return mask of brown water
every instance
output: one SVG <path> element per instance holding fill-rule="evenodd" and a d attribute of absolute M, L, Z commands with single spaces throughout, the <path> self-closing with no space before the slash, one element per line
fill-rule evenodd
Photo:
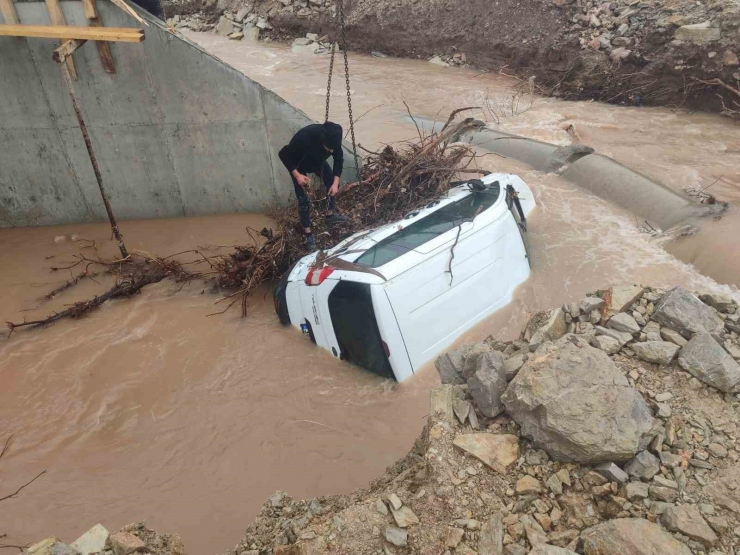
<path fill-rule="evenodd" d="M 268 495 L 278 487 L 299 498 L 350 491 L 367 483 L 408 451 L 424 424 L 429 389 L 438 381 L 431 367 L 399 387 L 332 358 L 295 331 L 278 326 L 269 296 L 253 298 L 248 319 L 239 319 L 237 311 L 210 318 L 217 295 L 198 282 L 182 288 L 166 282 L 148 288 L 136 298 L 112 302 L 82 320 L 61 322 L 47 330 L 19 330 L 0 344 L 0 417 L 3 435 L 16 434 L 12 450 L 2 461 L 0 496 L 47 468 L 48 473 L 14 499 L 0 503 L 0 532 L 9 534 L 5 541 L 20 544 L 54 534 L 70 542 L 99 520 L 111 529 L 141 518 L 161 532 L 179 532 L 193 555 L 220 553 L 235 544 Z M 531 186 L 539 206 L 531 221 L 533 277 L 517 291 L 515 302 L 463 338 L 470 341 L 494 334 L 503 338 L 515 335 L 530 311 L 562 304 L 609 283 L 636 282 L 707 289 L 723 288 L 675 258 L 635 227 L 633 217 L 551 175 L 544 176 L 510 160 L 489 156 L 478 161 L 486 168 L 519 173 Z M 702 176 L 738 168 L 736 130 L 719 118 L 541 100 L 520 118 L 512 118 L 508 130 L 524 125 L 540 138 L 567 140 L 558 131 L 562 115 L 614 154 L 642 159 L 643 171 L 691 173 L 677 168 L 697 168 Z M 506 91 L 513 81 L 503 76 L 479 76 L 470 71 L 440 69 L 423 62 L 353 57 L 356 116 L 381 103 L 358 122 L 358 137 L 367 147 L 414 136 L 414 125 L 405 118 L 404 99 L 416 114 L 428 117 L 474 101 L 481 90 Z M 37 299 L 70 277 L 68 272 L 48 273 L 49 267 L 73 262 L 73 253 L 90 253 L 90 239 L 106 257 L 116 254 L 107 226 L 97 224 L 0 230 L 0 319 L 16 321 L 39 316 L 106 288 L 106 280 L 87 281 L 46 304 Z M 281 46 L 238 44 L 209 35 L 193 35 L 209 49 L 320 120 L 325 57 L 292 54 Z M 258 229 L 270 222 L 262 216 L 235 215 L 122 223 L 128 247 L 162 255 L 200 247 L 245 243 L 247 225 Z M 652 156 L 626 142 L 636 128 L 657 140 L 683 127 L 693 129 L 679 150 L 668 153 L 656 146 Z M 734 153 L 691 136 L 720 136 Z"/>

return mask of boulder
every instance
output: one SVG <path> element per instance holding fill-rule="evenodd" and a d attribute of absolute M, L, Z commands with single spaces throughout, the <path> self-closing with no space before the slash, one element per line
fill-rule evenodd
<path fill-rule="evenodd" d="M 307 45 L 295 44 L 291 44 L 291 51 L 295 53 L 315 54 L 319 52 L 322 48 L 320 44 L 316 43 L 305 44 Z"/>
<path fill-rule="evenodd" d="M 464 380 L 468 380 L 483 368 L 493 369 L 503 372 L 504 364 L 504 360 L 503 355 L 499 352 L 494 352 L 490 344 L 484 343 L 471 344 L 466 355 L 462 370 L 462 376 Z M 479 362 L 484 358 L 483 367 Z M 483 355 L 487 355 L 485 358 Z"/>
<path fill-rule="evenodd" d="M 724 392 L 736 392 L 740 386 L 740 366 L 708 333 L 697 333 L 681 350 L 678 357 L 678 364 L 684 369 L 703 382 Z"/>
<path fill-rule="evenodd" d="M 649 485 L 645 482 L 638 481 L 636 482 L 629 482 L 626 486 L 626 496 L 629 501 L 636 501 L 640 500 L 647 499 L 649 495 Z"/>
<path fill-rule="evenodd" d="M 714 545 L 718 542 L 718 538 L 712 529 L 704 519 L 698 509 L 692 506 L 686 505 L 668 507 L 661 519 L 661 523 L 670 531 L 679 533 L 701 543 L 706 547 L 710 547 Z"/>
<path fill-rule="evenodd" d="M 675 539 L 658 525 L 644 519 L 634 518 L 621 518 L 607 521 L 585 530 L 581 534 L 585 555 L 691 555 L 691 551 L 687 546 Z"/>
<path fill-rule="evenodd" d="M 734 305 L 733 298 L 727 295 L 716 293 L 706 293 L 699 296 L 701 301 L 710 306 L 719 312 L 724 313 L 728 313 L 730 309 L 732 309 Z"/>
<path fill-rule="evenodd" d="M 260 37 L 260 29 L 255 26 L 249 27 L 245 26 L 242 31 L 243 35 L 243 40 L 247 41 L 254 42 L 258 41 Z"/>
<path fill-rule="evenodd" d="M 229 39 L 232 40 L 242 40 L 244 36 L 244 33 L 240 31 L 240 32 L 233 33 L 228 36 Z"/>
<path fill-rule="evenodd" d="M 309 45 L 316 41 L 306 38 L 297 38 L 293 41 L 292 45 L 303 46 Z"/>
<path fill-rule="evenodd" d="M 640 299 L 644 293 L 644 287 L 636 285 L 623 285 L 611 287 L 605 296 L 607 303 L 606 307 L 608 317 L 618 313 L 623 312 L 629 309 L 631 305 Z"/>
<path fill-rule="evenodd" d="M 504 533 L 503 518 L 501 514 L 495 514 L 483 524 L 478 540 L 478 555 L 501 555 L 503 552 L 503 545 Z"/>
<path fill-rule="evenodd" d="M 687 340 L 677 332 L 666 328 L 661 328 L 660 333 L 663 340 L 671 342 L 681 347 L 687 344 Z"/>
<path fill-rule="evenodd" d="M 622 342 L 612 337 L 604 335 L 594 337 L 591 341 L 591 345 L 603 351 L 607 354 L 613 354 L 618 353 L 622 346 Z"/>
<path fill-rule="evenodd" d="M 649 481 L 660 471 L 660 460 L 647 450 L 646 450 L 639 453 L 625 465 L 625 470 L 629 476 L 640 480 Z"/>
<path fill-rule="evenodd" d="M 723 65 L 727 67 L 736 67 L 740 65 L 740 59 L 734 51 L 730 50 L 726 50 L 723 55 Z"/>
<path fill-rule="evenodd" d="M 54 548 L 57 544 L 61 543 L 61 539 L 54 537 L 49 537 L 28 547 L 26 551 L 25 550 L 26 555 L 52 555 Z"/>
<path fill-rule="evenodd" d="M 671 363 L 680 349 L 675 343 L 662 341 L 649 341 L 645 342 L 632 344 L 630 347 L 634 352 L 637 357 L 645 361 L 663 365 L 667 365 Z"/>
<path fill-rule="evenodd" d="M 447 67 L 450 65 L 439 56 L 435 56 L 429 60 L 429 63 L 433 64 L 438 66 Z"/>
<path fill-rule="evenodd" d="M 465 345 L 446 353 L 438 357 L 435 362 L 435 366 L 439 375 L 442 384 L 457 384 L 461 385 L 466 383 L 462 376 L 462 372 L 466 358 L 472 346 L 470 345 Z"/>
<path fill-rule="evenodd" d="M 70 545 L 82 555 L 88 555 L 92 553 L 97 553 L 102 552 L 109 537 L 109 533 L 107 529 L 100 524 L 97 524 L 76 540 Z"/>
<path fill-rule="evenodd" d="M 525 361 L 524 358 L 525 353 L 520 352 L 513 355 L 506 359 L 504 363 L 504 376 L 507 381 L 511 381 L 516 375 L 524 364 Z"/>
<path fill-rule="evenodd" d="M 385 532 L 385 539 L 390 543 L 398 547 L 405 547 L 407 544 L 408 536 L 408 532 L 404 529 L 391 526 L 387 526 Z"/>
<path fill-rule="evenodd" d="M 595 466 L 595 470 L 605 477 L 611 482 L 625 483 L 629 481 L 629 475 L 616 464 L 609 462 L 605 462 Z"/>
<path fill-rule="evenodd" d="M 718 335 L 724 328 L 724 322 L 720 319 L 715 310 L 707 306 L 693 295 L 680 287 L 676 287 L 665 295 L 656 306 L 652 318 L 656 322 L 677 332 L 687 339 L 691 338 L 694 333 L 708 333 L 712 335 Z"/>
<path fill-rule="evenodd" d="M 141 551 L 145 550 L 146 546 L 144 542 L 136 536 L 126 531 L 111 535 L 109 539 L 112 548 L 115 555 L 129 555 L 137 551 Z"/>
<path fill-rule="evenodd" d="M 473 434 L 463 434 L 456 436 L 453 442 L 454 446 L 480 460 L 490 468 L 500 473 L 505 473 L 510 466 L 519 458 L 519 441 L 517 436 L 505 434 L 501 435 L 486 433 L 477 433 Z"/>
<path fill-rule="evenodd" d="M 501 414 L 505 409 L 500 397 L 507 389 L 507 382 L 505 377 L 503 356 L 497 352 L 490 352 L 478 357 L 477 371 L 468 381 L 469 393 L 475 401 L 481 413 L 485 416 L 491 418 Z"/>
<path fill-rule="evenodd" d="M 600 326 L 595 326 L 595 331 L 596 337 L 602 336 L 606 336 L 616 340 L 620 343 L 621 347 L 628 342 L 634 340 L 631 334 Z"/>
<path fill-rule="evenodd" d="M 705 21 L 705 22 L 689 25 L 682 26 L 676 30 L 674 37 L 675 39 L 689 42 L 700 43 L 714 42 L 719 40 L 721 36 L 721 32 L 719 27 L 713 27 L 710 21 Z"/>
<path fill-rule="evenodd" d="M 610 318 L 606 325 L 609 328 L 634 335 L 639 333 L 641 329 L 640 327 L 632 316 L 626 313 L 619 313 Z"/>
<path fill-rule="evenodd" d="M 528 338 L 530 345 L 530 350 L 534 351 L 544 343 L 550 341 L 555 341 L 565 335 L 567 329 L 567 325 L 565 321 L 565 314 L 561 307 L 550 311 L 537 313 L 532 319 L 527 327 L 525 338 Z"/>
<path fill-rule="evenodd" d="M 250 14 L 253 8 L 251 5 L 247 5 L 240 8 L 237 13 L 235 18 L 237 22 L 243 22 L 246 17 Z"/>
<path fill-rule="evenodd" d="M 408 506 L 403 506 L 396 510 L 392 505 L 391 508 L 391 512 L 396 523 L 399 528 L 406 528 L 412 525 L 419 524 L 419 520 L 416 514 Z"/>
<path fill-rule="evenodd" d="M 648 445 L 654 434 L 653 428 L 656 423 L 647 404 L 639 393 L 628 385 L 627 380 L 607 354 L 586 344 L 579 347 L 568 341 L 560 345 L 549 343 L 532 355 L 503 395 L 502 400 L 508 413 L 520 426 L 522 435 L 533 440 L 536 446 L 545 450 L 554 460 L 584 463 L 612 462 L 629 459 Z"/>
<path fill-rule="evenodd" d="M 226 37 L 231 34 L 238 30 L 233 22 L 229 19 L 223 16 L 221 16 L 218 23 L 215 28 L 215 32 L 217 35 Z"/>
<path fill-rule="evenodd" d="M 603 299 L 599 297 L 586 297 L 578 306 L 579 312 L 585 314 L 590 314 L 594 310 L 600 310 L 605 304 Z M 573 311 L 570 313 L 574 316 L 578 316 L 578 314 L 573 314 Z"/>

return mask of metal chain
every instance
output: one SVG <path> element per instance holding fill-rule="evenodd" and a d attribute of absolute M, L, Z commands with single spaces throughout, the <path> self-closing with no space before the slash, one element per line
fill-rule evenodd
<path fill-rule="evenodd" d="M 355 166 L 359 177 L 360 166 L 357 152 L 351 96 L 350 77 L 348 59 L 346 31 L 344 17 L 343 0 L 337 0 L 337 10 L 336 14 L 340 27 L 340 46 L 342 50 L 344 61 L 348 108 L 350 132 L 352 143 Z M 336 46 L 336 42 L 332 42 L 331 56 L 327 88 L 325 122 L 329 120 L 331 86 Z"/>
<path fill-rule="evenodd" d="M 332 42 L 330 62 L 328 76 L 327 92 L 326 99 L 326 104 L 325 121 L 326 123 L 329 119 L 330 103 L 331 87 L 335 55 L 335 44 L 336 43 Z"/>

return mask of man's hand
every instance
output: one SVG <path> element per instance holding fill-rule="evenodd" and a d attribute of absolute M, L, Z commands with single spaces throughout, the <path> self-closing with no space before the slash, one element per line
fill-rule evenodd
<path fill-rule="evenodd" d="M 328 192 L 329 197 L 330 196 L 336 196 L 339 190 L 339 184 L 340 180 L 339 177 L 334 177 L 334 179 L 333 183 Z"/>
<path fill-rule="evenodd" d="M 306 187 L 310 184 L 310 179 L 305 175 L 301 174 L 298 170 L 294 170 L 292 173 L 297 182 L 300 186 L 305 188 Z"/>

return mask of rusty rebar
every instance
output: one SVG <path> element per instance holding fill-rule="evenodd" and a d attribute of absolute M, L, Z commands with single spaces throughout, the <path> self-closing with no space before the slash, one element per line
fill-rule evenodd
<path fill-rule="evenodd" d="M 122 258 L 128 258 L 128 253 L 121 234 L 104 187 L 102 177 L 93 148 L 91 140 L 77 100 L 71 76 L 64 62 L 64 58 L 60 58 L 60 65 L 62 72 L 70 97 L 83 137 L 104 204 L 106 209 L 111 226 L 113 234 L 117 241 Z"/>

